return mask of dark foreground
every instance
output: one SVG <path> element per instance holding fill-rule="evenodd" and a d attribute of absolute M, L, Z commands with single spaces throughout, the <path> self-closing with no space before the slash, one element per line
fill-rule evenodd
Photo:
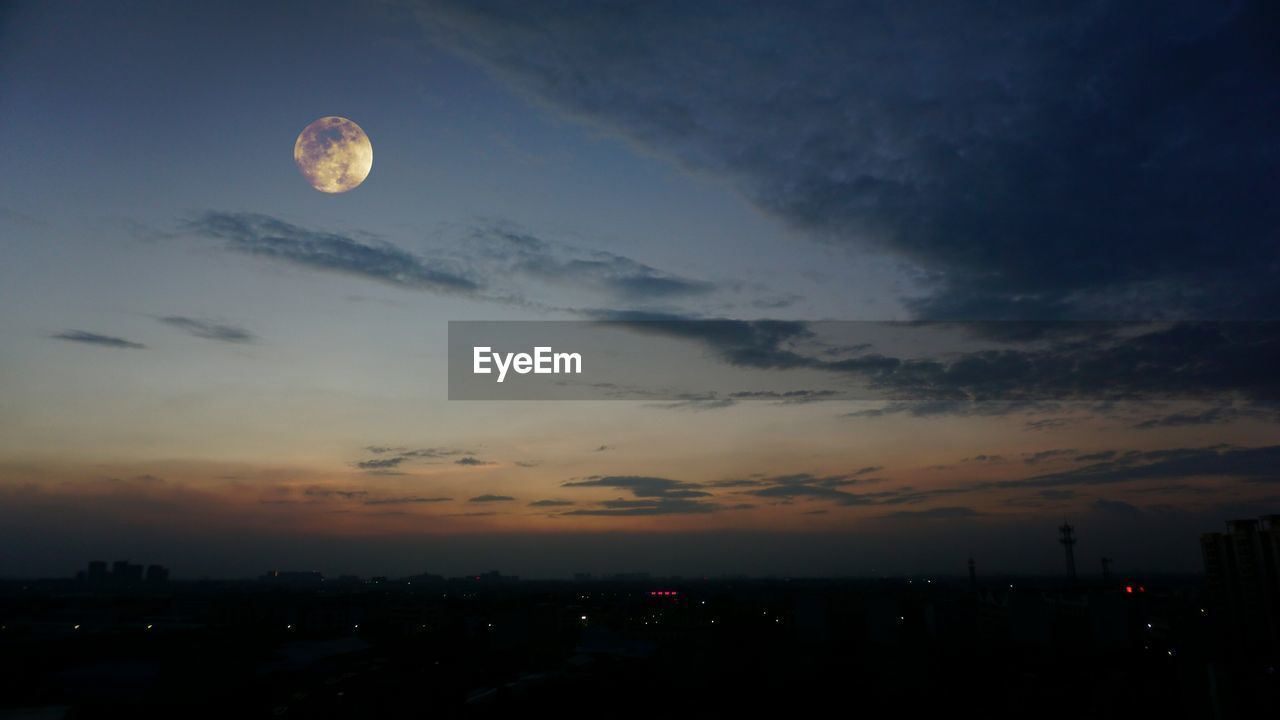
<path fill-rule="evenodd" d="M 871 718 L 964 711 L 986 717 L 1090 717 L 1239 718 L 1280 707 L 1280 682 L 1272 628 L 1252 627 L 1209 606 L 1195 577 L 1073 584 L 1011 579 L 980 582 L 920 578 L 893 580 L 666 580 L 518 582 L 493 576 L 448 580 L 426 576 L 402 581 L 174 583 L 103 587 L 65 581 L 5 582 L 0 590 L 0 718 L 374 718 L 495 717 L 534 713 L 539 717 L 681 717 L 738 713 L 748 716 L 842 707 Z"/>

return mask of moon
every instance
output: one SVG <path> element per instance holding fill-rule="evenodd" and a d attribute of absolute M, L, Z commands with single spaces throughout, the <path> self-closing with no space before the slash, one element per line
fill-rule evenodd
<path fill-rule="evenodd" d="M 361 127 L 349 119 L 336 116 L 327 116 L 316 120 L 305 127 L 297 138 L 294 148 L 294 159 L 300 172 L 310 185 L 317 190 L 326 193 L 340 193 L 350 191 L 363 183 L 371 170 L 373 159 L 372 143 Z"/>

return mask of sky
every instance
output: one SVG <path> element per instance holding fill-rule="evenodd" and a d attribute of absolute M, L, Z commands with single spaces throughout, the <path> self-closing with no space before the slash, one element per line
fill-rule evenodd
<path fill-rule="evenodd" d="M 163 563 L 178 577 L 248 577 L 273 568 L 363 574 L 508 572 L 536 578 L 614 572 L 804 575 L 964 574 L 970 555 L 984 572 L 1053 574 L 1063 567 L 1055 529 L 1067 518 L 1079 533 L 1077 565 L 1091 573 L 1106 554 L 1118 572 L 1198 571 L 1198 536 L 1230 519 L 1279 512 L 1280 243 L 1280 42 L 1275 5 L 1263 2 L 798 3 L 482 2 L 5 3 L 0 26 L 0 576 L 68 576 L 92 558 Z M 629 361 L 675 378 L 716 378 L 716 386 L 621 400 L 449 400 L 448 322 L 471 321 L 645 321 Z M 374 145 L 373 171 L 360 187 L 340 195 L 314 191 L 293 164 L 293 140 L 313 120 L 334 114 L 358 122 Z M 883 340 L 902 321 L 921 331 L 910 352 Z"/>

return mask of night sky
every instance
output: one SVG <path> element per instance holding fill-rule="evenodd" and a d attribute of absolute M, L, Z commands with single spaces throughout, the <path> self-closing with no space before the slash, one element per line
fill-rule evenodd
<path fill-rule="evenodd" d="M 482 2 L 262 3 L 5 3 L 0 20 L 0 576 L 65 576 L 95 558 L 166 563 L 178 577 L 244 577 L 275 567 L 367 574 L 506 572 L 542 578 L 580 572 L 818 575 L 964 573 L 971 554 L 983 571 L 1052 574 L 1062 567 L 1056 525 L 1076 524 L 1082 573 L 1111 556 L 1118 571 L 1197 571 L 1199 535 L 1228 519 L 1280 511 L 1280 200 L 1280 8 L 1270 2 Z M 471 402 L 447 400 L 445 344 L 448 320 L 726 319 L 705 336 L 666 332 L 713 364 L 770 373 L 770 388 L 654 401 Z M 819 321 L 967 321 L 1000 349 L 909 361 L 878 347 L 835 357 L 796 350 Z M 316 192 L 293 165 L 293 141 L 311 121 L 334 114 L 356 121 L 373 142 L 373 170 L 362 186 L 340 195 Z M 888 389 L 889 400 L 830 400 L 813 378 L 836 385 L 854 375 Z"/>

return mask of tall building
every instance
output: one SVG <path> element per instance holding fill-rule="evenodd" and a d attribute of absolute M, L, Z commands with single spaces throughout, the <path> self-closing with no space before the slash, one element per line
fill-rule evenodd
<path fill-rule="evenodd" d="M 143 566 L 139 564 L 134 564 L 126 560 L 118 560 L 113 563 L 112 572 L 112 580 L 117 583 L 134 583 L 141 582 L 143 575 Z"/>
<path fill-rule="evenodd" d="M 1077 577 L 1074 555 L 1074 547 L 1077 541 L 1074 535 L 1074 527 L 1065 521 L 1059 529 L 1060 536 L 1059 541 L 1064 547 L 1065 551 L 1065 564 L 1067 577 L 1071 581 L 1075 581 Z"/>
<path fill-rule="evenodd" d="M 1243 636 L 1274 641 L 1280 638 L 1280 515 L 1269 515 L 1258 519 L 1241 519 L 1227 522 L 1227 533 L 1204 533 L 1201 538 L 1208 594 L 1211 603 L 1219 616 L 1231 622 L 1234 630 Z"/>

